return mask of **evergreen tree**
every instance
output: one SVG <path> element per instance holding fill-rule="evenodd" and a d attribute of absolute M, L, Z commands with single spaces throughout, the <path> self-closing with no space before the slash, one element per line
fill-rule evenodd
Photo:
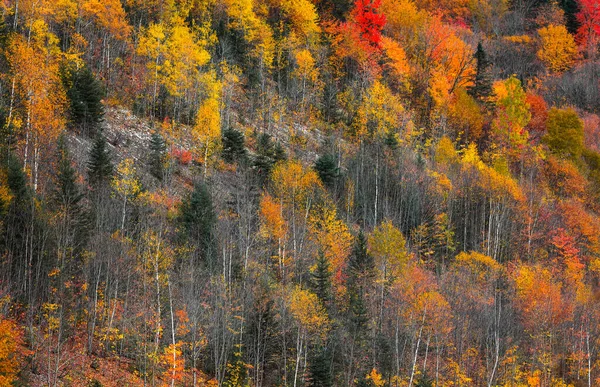
<path fill-rule="evenodd" d="M 223 131 L 222 144 L 222 156 L 225 161 L 229 163 L 233 163 L 237 162 L 244 163 L 247 156 L 247 152 L 245 146 L 245 141 L 244 136 L 241 132 L 231 128 L 230 128 Z"/>
<path fill-rule="evenodd" d="M 472 85 L 468 91 L 470 95 L 478 101 L 486 103 L 487 98 L 492 94 L 492 80 L 490 72 L 491 63 L 488 59 L 485 51 L 481 42 L 479 42 L 474 57 L 476 60 L 476 70 L 473 87 Z"/>
<path fill-rule="evenodd" d="M 308 385 L 311 387 L 329 387 L 333 386 L 333 380 L 331 370 L 331 362 L 332 360 L 328 350 L 325 348 L 321 348 L 316 350 L 309 364 L 309 380 Z"/>
<path fill-rule="evenodd" d="M 103 120 L 104 112 L 104 107 L 102 103 L 104 92 L 102 85 L 87 66 L 76 69 L 68 69 L 66 72 L 68 76 L 63 76 L 63 81 L 66 85 L 67 89 L 67 94 L 70 104 L 69 110 L 72 122 L 77 125 L 82 126 L 85 130 L 89 127 L 94 127 Z"/>
<path fill-rule="evenodd" d="M 253 166 L 262 183 L 268 177 L 274 164 L 278 162 L 286 159 L 285 152 L 281 144 L 273 142 L 271 136 L 265 133 L 262 133 L 258 136 L 256 150 L 256 154 L 253 161 Z"/>
<path fill-rule="evenodd" d="M 72 160 L 67 147 L 64 136 L 61 136 L 58 141 L 57 154 L 58 164 L 57 162 L 56 181 L 56 187 L 54 193 L 55 200 L 70 211 L 74 210 L 76 211 L 83 196 L 79 190 L 76 182 L 77 178 L 76 171 L 72 164 Z"/>
<path fill-rule="evenodd" d="M 151 137 L 149 146 L 150 150 L 149 161 L 150 167 L 150 171 L 153 176 L 162 181 L 164 177 L 166 158 L 167 160 L 167 148 L 164 140 L 162 136 L 158 132 L 154 132 Z"/>
<path fill-rule="evenodd" d="M 205 184 L 199 183 L 195 185 L 194 190 L 188 198 L 181 203 L 179 219 L 185 233 L 186 237 L 197 245 L 202 256 L 210 266 L 211 262 L 207 260 L 212 250 L 213 240 L 213 229 L 216 222 L 216 216 L 213 207 L 211 196 Z"/>
<path fill-rule="evenodd" d="M 315 293 L 319 299 L 324 305 L 328 304 L 331 298 L 331 278 L 330 265 L 327 259 L 322 252 L 319 252 L 316 263 L 316 268 L 311 274 L 312 278 L 312 282 Z"/>
<path fill-rule="evenodd" d="M 108 181 L 113 174 L 114 168 L 111 160 L 111 156 L 107 146 L 107 142 L 104 136 L 100 134 L 96 138 L 91 148 L 87 165 L 88 180 L 92 186 L 96 186 Z"/>
<path fill-rule="evenodd" d="M 326 154 L 319 157 L 316 161 L 314 167 L 318 174 L 322 182 L 327 186 L 332 187 L 339 174 L 339 169 L 337 168 L 335 156 L 330 154 Z"/>
<path fill-rule="evenodd" d="M 348 286 L 350 318 L 357 332 L 364 332 L 367 327 L 368 319 L 368 310 L 365 298 L 367 292 L 375 276 L 375 265 L 373 257 L 367 252 L 367 242 L 365 237 L 361 230 L 357 238 L 348 262 Z"/>

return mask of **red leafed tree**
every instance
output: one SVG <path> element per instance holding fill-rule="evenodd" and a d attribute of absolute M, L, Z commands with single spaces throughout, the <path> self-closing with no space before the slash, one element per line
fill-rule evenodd
<path fill-rule="evenodd" d="M 585 47 L 595 47 L 598 42 L 598 38 L 600 35 L 600 2 L 597 0 L 579 0 L 579 11 L 576 16 L 579 24 L 579 28 L 577 32 L 577 37 L 580 44 Z"/>
<path fill-rule="evenodd" d="M 386 22 L 386 16 L 378 12 L 382 0 L 356 0 L 354 8 L 352 12 L 353 18 L 360 28 L 363 39 L 373 46 L 379 48 L 381 37 L 381 32 Z"/>

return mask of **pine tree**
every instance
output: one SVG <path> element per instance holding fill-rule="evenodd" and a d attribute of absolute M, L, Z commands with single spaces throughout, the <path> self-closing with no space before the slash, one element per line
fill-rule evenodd
<path fill-rule="evenodd" d="M 225 161 L 229 163 L 233 163 L 238 162 L 243 163 L 246 161 L 247 153 L 245 146 L 245 141 L 244 136 L 241 132 L 231 128 L 230 128 L 223 131 L 222 144 L 222 156 Z"/>
<path fill-rule="evenodd" d="M 151 174 L 158 179 L 162 181 L 164 177 L 166 159 L 167 155 L 167 148 L 165 142 L 163 138 L 158 132 L 154 132 L 151 137 L 149 146 L 150 150 L 149 161 Z"/>
<path fill-rule="evenodd" d="M 314 167 L 318 174 L 321 180 L 325 185 L 330 187 L 334 184 L 336 180 L 339 175 L 339 169 L 337 168 L 335 156 L 330 154 L 326 154 L 319 157 L 316 161 Z"/>
<path fill-rule="evenodd" d="M 492 92 L 492 81 L 490 71 L 491 63 L 488 59 L 485 51 L 481 42 L 479 42 L 474 57 L 476 60 L 476 70 L 473 87 L 472 85 L 468 91 L 471 96 L 481 102 L 486 103 L 488 98 Z"/>
<path fill-rule="evenodd" d="M 74 124 L 79 125 L 86 129 L 89 127 L 94 127 L 103 120 L 104 112 L 104 107 L 102 103 L 104 92 L 102 85 L 86 65 L 78 69 L 71 69 L 66 72 L 69 76 L 62 78 L 67 87 L 67 94 L 70 104 L 70 112 L 71 120 Z"/>
<path fill-rule="evenodd" d="M 87 164 L 88 180 L 92 186 L 97 186 L 108 181 L 112 175 L 114 170 L 110 153 L 107 147 L 107 142 L 104 136 L 100 134 L 96 138 L 89 153 L 89 160 Z"/>
<path fill-rule="evenodd" d="M 201 255 L 210 266 L 212 262 L 208 260 L 213 246 L 213 229 L 216 222 L 216 216 L 213 207 L 211 195 L 204 183 L 197 183 L 191 195 L 181 203 L 179 218 L 186 237 L 197 245 Z"/>
<path fill-rule="evenodd" d="M 316 267 L 313 273 L 311 273 L 312 278 L 312 282 L 315 293 L 324 306 L 328 304 L 331 298 L 331 278 L 330 265 L 327 259 L 323 253 L 319 252 L 316 263 Z"/>
<path fill-rule="evenodd" d="M 311 387 L 329 387 L 333 386 L 333 380 L 331 372 L 331 362 L 332 360 L 328 350 L 325 348 L 321 348 L 316 350 L 310 362 L 309 371 L 309 380 L 308 385 Z"/>

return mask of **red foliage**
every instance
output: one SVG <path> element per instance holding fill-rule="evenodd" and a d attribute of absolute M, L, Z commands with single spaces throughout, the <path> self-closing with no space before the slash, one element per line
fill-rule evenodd
<path fill-rule="evenodd" d="M 361 37 L 369 43 L 373 47 L 380 48 L 381 36 L 381 32 L 386 22 L 386 18 L 385 15 L 378 13 L 381 2 L 381 0 L 356 0 L 352 14 L 354 20 L 359 27 L 361 32 Z"/>
<path fill-rule="evenodd" d="M 576 16 L 580 26 L 577 32 L 577 38 L 580 44 L 584 46 L 594 46 L 598 42 L 598 38 L 600 35 L 600 2 L 597 0 L 579 0 L 578 3 L 579 7 L 579 11 Z"/>
<path fill-rule="evenodd" d="M 188 150 L 186 150 L 178 148 L 173 148 L 171 151 L 172 157 L 177 160 L 182 165 L 187 165 L 191 163 L 192 159 L 192 153 Z"/>

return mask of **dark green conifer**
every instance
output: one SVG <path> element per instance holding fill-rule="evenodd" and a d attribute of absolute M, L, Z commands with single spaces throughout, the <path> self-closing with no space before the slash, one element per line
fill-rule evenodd
<path fill-rule="evenodd" d="M 335 182 L 339 174 L 339 169 L 337 168 L 336 157 L 330 154 L 326 154 L 321 156 L 316 160 L 314 168 L 319 176 L 324 185 L 331 187 Z"/>
<path fill-rule="evenodd" d="M 114 168 L 111 159 L 110 151 L 108 150 L 107 141 L 103 135 L 99 134 L 96 138 L 89 153 L 89 159 L 87 165 L 88 180 L 93 187 L 108 181 L 112 175 Z"/>
<path fill-rule="evenodd" d="M 316 263 L 316 268 L 311 274 L 312 278 L 312 282 L 315 293 L 321 302 L 325 305 L 327 305 L 331 298 L 331 278 L 330 265 L 327 259 L 322 252 L 319 252 Z"/>
<path fill-rule="evenodd" d="M 253 162 L 253 167 L 260 178 L 264 181 L 269 175 L 274 164 L 281 160 L 285 160 L 286 158 L 285 152 L 280 143 L 276 143 L 272 140 L 271 136 L 265 133 L 260 133 L 257 140 L 256 153 Z"/>
<path fill-rule="evenodd" d="M 154 132 L 151 137 L 149 146 L 150 150 L 149 161 L 150 167 L 150 171 L 153 176 L 162 181 L 164 177 L 166 159 L 167 155 L 167 148 L 164 140 L 162 136 L 158 132 Z"/>
<path fill-rule="evenodd" d="M 490 72 L 491 67 L 491 63 L 488 59 L 485 51 L 481 42 L 479 42 L 474 57 L 476 60 L 476 71 L 473 85 L 468 90 L 469 94 L 478 101 L 486 103 L 488 98 L 492 92 L 492 80 Z"/>
<path fill-rule="evenodd" d="M 81 126 L 85 129 L 90 127 L 94 127 L 103 120 L 104 112 L 104 107 L 101 100 L 104 96 L 104 91 L 101 84 L 86 65 L 77 69 L 70 69 L 66 71 L 67 76 L 62 78 L 67 88 L 67 94 L 70 104 L 70 111 L 71 121 L 76 125 Z"/>
<path fill-rule="evenodd" d="M 247 155 L 247 151 L 245 147 L 245 139 L 243 133 L 232 128 L 228 128 L 223 132 L 222 143 L 223 148 L 222 151 L 222 156 L 225 161 L 229 163 L 233 163 L 237 162 L 244 163 L 246 160 Z"/>
<path fill-rule="evenodd" d="M 310 361 L 309 372 L 309 381 L 308 385 L 311 387 L 329 387 L 333 386 L 333 380 L 331 372 L 331 362 L 332 360 L 328 350 L 325 348 L 318 348 Z"/>
<path fill-rule="evenodd" d="M 212 251 L 213 239 L 213 229 L 216 222 L 216 216 L 213 207 L 211 194 L 204 183 L 196 183 L 194 190 L 187 199 L 183 201 L 180 207 L 180 222 L 187 238 L 198 246 L 202 257 L 206 260 Z"/>

